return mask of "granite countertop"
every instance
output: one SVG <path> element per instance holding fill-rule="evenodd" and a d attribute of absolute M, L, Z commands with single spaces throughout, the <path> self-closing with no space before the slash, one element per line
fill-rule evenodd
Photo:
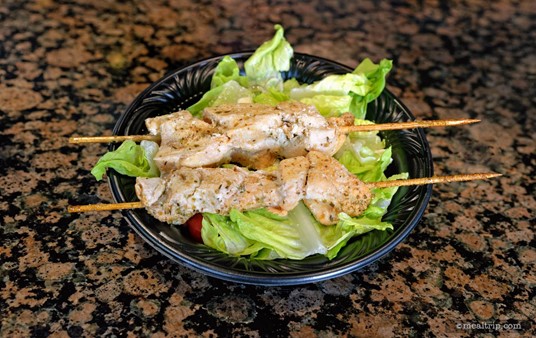
<path fill-rule="evenodd" d="M 0 337 L 189 336 L 314 337 L 475 336 L 530 336 L 535 334 L 536 303 L 535 192 L 536 4 L 532 1 L 455 1 L 451 2 L 313 1 L 296 5 L 289 1 L 105 1 L 3 0 L 0 5 Z M 296 51 L 325 57 L 353 67 L 363 58 L 391 58 L 395 63 L 387 85 L 420 119 L 479 118 L 483 122 L 469 127 L 427 130 L 437 174 L 495 171 L 505 175 L 494 180 L 433 186 L 433 196 L 421 222 L 405 241 L 381 260 L 359 271 L 319 283 L 285 287 L 264 287 L 238 284 L 211 278 L 168 260 L 143 242 L 131 229 L 120 212 L 69 214 L 65 208 L 71 203 L 113 202 L 106 181 L 96 182 L 88 172 L 107 147 L 103 145 L 74 146 L 67 143 L 69 135 L 108 135 L 125 107 L 140 91 L 169 71 L 206 57 L 252 49 L 271 37 L 275 23 L 281 23 Z"/>

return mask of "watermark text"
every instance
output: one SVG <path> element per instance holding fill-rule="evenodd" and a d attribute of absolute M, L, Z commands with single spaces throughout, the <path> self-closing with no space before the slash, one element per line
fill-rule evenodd
<path fill-rule="evenodd" d="M 521 323 L 508 323 L 486 322 L 460 322 L 455 324 L 456 329 L 460 330 L 464 330 L 479 331 L 479 330 L 486 331 L 500 331 L 521 330 L 523 329 Z"/>

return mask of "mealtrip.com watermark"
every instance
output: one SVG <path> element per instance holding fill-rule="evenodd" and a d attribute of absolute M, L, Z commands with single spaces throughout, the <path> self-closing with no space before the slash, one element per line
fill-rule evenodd
<path fill-rule="evenodd" d="M 521 323 L 517 322 L 518 323 L 513 323 L 503 322 L 505 323 L 497 322 L 457 322 L 454 326 L 457 330 L 468 331 L 510 331 L 519 330 L 524 331 L 525 329 Z"/>

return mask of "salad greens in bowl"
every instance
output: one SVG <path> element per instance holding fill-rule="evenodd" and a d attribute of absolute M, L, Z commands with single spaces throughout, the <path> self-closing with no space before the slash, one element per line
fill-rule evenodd
<path fill-rule="evenodd" d="M 166 224 L 155 219 L 142 208 L 123 212 L 135 231 L 156 250 L 173 260 L 217 278 L 243 283 L 265 285 L 288 285 L 310 283 L 335 277 L 360 269 L 385 255 L 404 239 L 418 223 L 427 205 L 431 192 L 431 186 L 373 189 L 373 199 L 363 214 L 355 217 L 340 212 L 338 224 L 330 226 L 321 225 L 302 202 L 285 216 L 273 214 L 265 209 L 242 211 L 234 210 L 228 215 L 204 213 L 195 220 L 201 228 L 192 230 L 191 226 Z M 172 72 L 150 86 L 135 99 L 120 118 L 114 129 L 115 135 L 137 135 L 147 133 L 145 119 L 185 109 L 198 118 L 204 108 L 233 103 L 258 103 L 272 105 L 291 100 L 314 106 L 324 117 L 336 117 L 348 112 L 354 114 L 355 124 L 364 124 L 408 121 L 415 119 L 407 108 L 385 88 L 386 77 L 392 66 L 391 60 L 382 60 L 377 64 L 366 58 L 354 69 L 326 59 L 294 52 L 284 37 L 283 27 L 276 25 L 275 36 L 253 52 L 243 52 L 206 59 Z M 364 182 L 372 182 L 409 177 L 427 177 L 433 174 L 430 150 L 423 131 L 416 130 L 350 133 L 334 157 L 350 172 Z M 160 174 L 152 159 L 158 148 L 157 143 L 143 141 L 138 145 L 130 140 L 120 145 L 111 144 L 109 151 L 96 165 L 92 172 L 100 180 L 106 171 L 113 196 L 117 202 L 136 201 L 135 177 L 154 177 Z"/>

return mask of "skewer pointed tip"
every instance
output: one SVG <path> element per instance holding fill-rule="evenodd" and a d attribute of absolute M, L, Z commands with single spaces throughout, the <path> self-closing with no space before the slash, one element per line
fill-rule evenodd
<path fill-rule="evenodd" d="M 478 123 L 482 121 L 479 119 L 456 119 L 454 120 L 449 120 L 451 123 L 448 125 L 464 125 Z"/>
<path fill-rule="evenodd" d="M 503 176 L 503 174 L 497 173 L 488 173 L 483 175 L 485 175 L 485 178 L 493 178 Z"/>
<path fill-rule="evenodd" d="M 427 128 L 431 128 L 446 127 L 466 125 L 476 123 L 481 121 L 478 119 L 450 119 L 446 120 L 429 120 L 413 121 L 390 123 L 386 123 L 365 125 L 345 126 L 340 128 L 342 132 L 346 133 L 353 132 L 382 131 L 385 130 L 399 130 L 404 129 Z"/>

